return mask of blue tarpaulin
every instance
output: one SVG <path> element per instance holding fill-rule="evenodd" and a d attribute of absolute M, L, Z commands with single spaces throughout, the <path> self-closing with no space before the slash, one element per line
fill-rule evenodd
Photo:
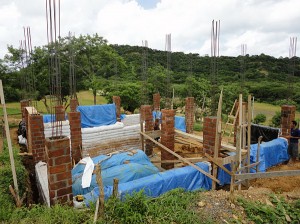
<path fill-rule="evenodd" d="M 113 185 L 113 179 L 116 178 L 118 179 L 120 184 L 126 182 L 141 178 L 150 175 L 155 174 L 159 172 L 158 168 L 154 166 L 144 152 L 140 150 L 136 150 L 134 155 L 130 152 L 126 152 L 117 154 L 113 154 L 112 156 L 105 155 L 101 155 L 96 157 L 92 159 L 94 164 L 100 163 L 101 169 L 102 179 L 104 186 L 108 186 Z M 82 175 L 84 171 L 85 165 L 79 163 L 72 169 L 72 187 L 73 195 L 84 194 L 89 192 L 98 186 L 96 182 L 96 176 L 94 173 L 92 176 L 91 187 L 83 189 L 81 185 L 82 183 Z"/>
<path fill-rule="evenodd" d="M 259 167 L 259 171 L 262 172 L 266 172 L 267 169 L 271 167 L 286 161 L 289 160 L 288 150 L 287 152 L 288 145 L 287 140 L 283 138 L 278 138 L 271 141 L 260 144 L 260 153 L 259 160 L 260 162 Z M 218 178 L 220 181 L 220 185 L 229 184 L 230 184 L 230 175 L 226 173 L 226 172 L 219 168 L 218 169 Z M 257 148 L 257 144 L 252 144 L 250 148 L 250 162 L 251 164 L 256 162 Z M 229 163 L 224 166 L 231 171 L 231 167 Z M 251 169 L 251 172 L 257 172 L 253 169 Z"/>
<path fill-rule="evenodd" d="M 138 191 L 143 190 L 146 195 L 152 197 L 156 197 L 173 189 L 178 188 L 182 188 L 188 191 L 191 191 L 203 188 L 207 190 L 211 189 L 211 179 L 198 171 L 194 168 L 190 166 L 169 170 L 131 181 L 125 183 L 119 184 L 118 188 L 121 199 L 127 194 L 131 194 Z M 99 189 L 97 186 L 94 190 L 89 193 L 84 195 L 86 205 L 89 205 L 90 202 L 95 202 L 99 195 Z M 112 195 L 113 186 L 104 186 L 105 200 Z M 202 169 L 207 172 L 209 172 L 209 165 L 206 163 L 201 162 L 194 164 Z"/>
<path fill-rule="evenodd" d="M 181 131 L 186 132 L 186 130 L 185 117 L 177 116 L 175 116 L 175 128 Z"/>
<path fill-rule="evenodd" d="M 43 123 L 48 123 L 57 121 L 56 120 L 56 116 L 54 115 L 48 114 L 44 114 L 43 117 Z M 65 118 L 67 121 L 68 119 L 67 114 L 66 113 Z M 52 118 L 54 120 L 51 120 L 51 116 Z"/>
<path fill-rule="evenodd" d="M 116 116 L 116 108 L 115 104 L 104 104 L 106 105 L 101 105 L 83 106 L 79 106 L 77 107 L 77 111 L 79 111 L 81 115 L 81 127 L 83 128 L 92 127 L 96 127 L 104 125 L 108 125 L 115 124 L 117 119 Z"/>
<path fill-rule="evenodd" d="M 162 113 L 159 111 L 152 111 L 153 120 L 157 119 L 161 120 L 162 116 Z"/>

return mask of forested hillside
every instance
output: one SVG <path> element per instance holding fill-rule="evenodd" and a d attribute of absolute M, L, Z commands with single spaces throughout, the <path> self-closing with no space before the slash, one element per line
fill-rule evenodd
<path fill-rule="evenodd" d="M 212 61 L 210 57 L 197 54 L 187 54 L 180 52 L 172 52 L 170 56 L 170 70 L 167 69 L 167 52 L 137 46 L 119 45 L 109 45 L 106 40 L 96 34 L 72 38 L 66 37 L 61 39 L 60 46 L 60 69 L 62 80 L 62 94 L 66 102 L 70 91 L 69 79 L 70 69 L 70 48 L 74 53 L 74 65 L 76 76 L 76 90 L 92 89 L 94 93 L 100 92 L 110 100 L 112 95 L 119 95 L 122 99 L 122 104 L 126 110 L 133 111 L 142 103 L 151 103 L 153 93 L 158 92 L 165 98 L 169 92 L 173 92 L 176 99 L 174 106 L 179 106 L 183 104 L 182 99 L 188 96 L 194 96 L 198 106 L 209 108 L 211 100 L 212 77 L 211 66 Z M 217 85 L 215 92 L 219 93 L 222 87 L 224 91 L 224 112 L 227 112 L 241 91 L 245 96 L 250 92 L 258 101 L 276 104 L 288 103 L 300 105 L 300 57 L 291 58 L 276 58 L 263 54 L 249 56 L 230 57 L 222 56 L 218 58 L 215 76 Z M 46 102 L 49 91 L 49 52 L 47 46 L 36 47 L 24 63 L 24 52 L 9 45 L 8 53 L 3 60 L 0 60 L 0 77 L 3 81 L 5 94 L 7 102 L 19 100 L 30 97 L 38 100 L 42 99 Z M 31 76 L 34 90 L 29 97 L 27 86 Z"/>

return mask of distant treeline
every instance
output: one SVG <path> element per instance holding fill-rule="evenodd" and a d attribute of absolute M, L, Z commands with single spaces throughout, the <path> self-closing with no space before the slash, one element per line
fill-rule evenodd
<path fill-rule="evenodd" d="M 228 111 L 237 95 L 242 92 L 245 96 L 252 94 L 258 101 L 276 104 L 282 104 L 286 103 L 300 105 L 300 57 L 288 58 L 276 58 L 263 54 L 259 55 L 231 57 L 223 56 L 216 59 L 215 72 L 212 74 L 212 58 L 193 53 L 187 54 L 180 52 L 173 52 L 169 54 L 169 64 L 167 64 L 167 52 L 138 46 L 120 45 L 109 45 L 105 39 L 96 34 L 69 38 L 67 37 L 61 39 L 57 53 L 61 64 L 60 69 L 62 84 L 62 97 L 67 101 L 70 91 L 69 77 L 70 71 L 70 57 L 74 58 L 74 66 L 76 77 L 76 90 L 92 89 L 95 96 L 98 90 L 111 101 L 111 95 L 121 95 L 122 104 L 126 110 L 134 111 L 139 105 L 152 102 L 152 93 L 159 92 L 163 97 L 171 97 L 170 93 L 174 93 L 175 98 L 180 99 L 173 103 L 175 107 L 183 104 L 182 99 L 188 96 L 193 96 L 198 106 L 203 108 L 212 106 L 213 98 L 217 98 L 222 87 L 224 95 L 224 112 Z M 8 53 L 0 63 L 0 76 L 4 85 L 6 101 L 18 101 L 25 98 L 47 99 L 45 96 L 50 94 L 49 81 L 49 46 L 36 47 L 27 58 L 22 50 L 9 45 Z"/>

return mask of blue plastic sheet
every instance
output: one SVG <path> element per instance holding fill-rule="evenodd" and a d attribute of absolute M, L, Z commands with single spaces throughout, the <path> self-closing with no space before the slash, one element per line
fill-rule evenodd
<path fill-rule="evenodd" d="M 211 189 L 211 179 L 198 171 L 194 168 L 190 166 L 179 168 L 170 170 L 152 175 L 142 178 L 131 181 L 125 183 L 119 184 L 118 188 L 121 199 L 123 199 L 126 194 L 131 194 L 138 191 L 143 190 L 146 195 L 152 197 L 156 197 L 173 189 L 178 188 L 182 188 L 188 191 L 192 191 L 203 188 L 207 190 Z M 86 205 L 96 201 L 99 195 L 99 189 L 97 186 L 94 190 L 89 193 L 84 195 Z M 112 194 L 113 186 L 104 186 L 105 199 L 108 199 Z M 200 162 L 195 164 L 196 165 L 205 171 L 209 173 L 209 167 L 207 163 Z"/>
<path fill-rule="evenodd" d="M 260 146 L 260 152 L 259 159 L 260 163 L 258 167 L 260 172 L 266 172 L 267 169 L 271 167 L 286 161 L 289 159 L 288 150 L 287 152 L 288 145 L 287 140 L 282 138 L 278 138 L 271 141 L 262 143 Z M 219 168 L 218 169 L 218 178 L 220 181 L 220 185 L 230 184 L 230 175 L 226 173 L 226 172 Z M 250 162 L 251 164 L 256 162 L 257 148 L 257 144 L 252 144 L 250 148 Z M 230 171 L 231 171 L 231 167 L 229 163 L 224 166 Z M 252 173 L 257 172 L 253 169 L 250 169 Z"/>
<path fill-rule="evenodd" d="M 283 162 L 289 160 L 288 150 L 288 143 L 286 139 L 282 138 L 278 138 L 271 141 L 260 144 L 260 150 L 259 161 L 261 161 L 259 165 L 259 170 L 260 172 L 264 172 L 270 167 L 274 166 Z M 257 156 L 257 144 L 253 144 L 251 145 L 250 156 L 250 162 L 255 164 Z M 255 172 L 252 168 L 251 172 Z"/>
<path fill-rule="evenodd" d="M 83 106 L 79 106 L 77 107 L 77 111 L 79 111 L 81 115 L 81 127 L 83 128 L 92 127 L 96 127 L 104 125 L 108 125 L 115 124 L 117 119 L 116 116 L 116 108 L 115 104 L 104 104 L 106 105 L 101 105 Z"/>
<path fill-rule="evenodd" d="M 177 116 L 175 116 L 175 128 L 181 131 L 186 132 L 186 130 L 185 117 Z"/>
<path fill-rule="evenodd" d="M 43 117 L 43 123 L 48 123 L 56 121 L 56 116 L 54 115 L 48 114 L 44 114 Z M 65 114 L 65 119 L 68 120 L 67 114 Z M 51 120 L 51 116 L 52 118 L 54 120 Z"/>
<path fill-rule="evenodd" d="M 162 116 L 162 113 L 159 111 L 152 111 L 153 120 L 157 119 L 161 120 Z"/>
<path fill-rule="evenodd" d="M 116 178 L 119 180 L 119 184 L 137 179 L 154 174 L 159 172 L 158 168 L 153 165 L 143 151 L 137 150 L 135 154 L 133 155 L 128 152 L 117 154 L 113 154 L 111 157 L 107 155 L 101 155 L 96 157 L 92 159 L 94 164 L 100 163 L 101 167 L 102 180 L 104 186 L 108 186 L 113 185 L 113 179 Z M 72 171 L 72 187 L 73 195 L 85 194 L 91 191 L 98 186 L 96 182 L 96 176 L 94 173 L 92 176 L 91 187 L 83 189 L 81 186 L 82 182 L 82 175 L 84 171 L 85 164 L 77 164 Z"/>

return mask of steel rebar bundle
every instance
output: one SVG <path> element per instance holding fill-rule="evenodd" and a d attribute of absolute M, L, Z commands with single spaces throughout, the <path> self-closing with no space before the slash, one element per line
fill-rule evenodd
<path fill-rule="evenodd" d="M 24 40 L 20 40 L 20 58 L 22 70 L 21 85 L 21 87 L 23 91 L 23 98 L 24 100 L 28 100 L 31 105 L 37 107 L 35 91 L 36 93 L 36 87 L 35 74 L 33 60 L 33 54 L 31 36 L 31 32 L 30 27 L 23 27 L 23 30 Z"/>
<path fill-rule="evenodd" d="M 172 98 L 171 93 L 171 74 L 171 34 L 167 34 L 166 36 L 165 49 L 166 53 L 167 51 L 167 69 L 166 86 L 166 105 L 165 105 L 167 109 L 172 109 L 172 105 L 171 98 Z"/>
<path fill-rule="evenodd" d="M 241 44 L 241 75 L 240 79 L 241 83 L 241 88 L 240 93 L 242 94 L 243 92 L 245 80 L 245 57 L 247 53 L 246 54 L 247 50 L 247 45 L 245 44 Z"/>
<path fill-rule="evenodd" d="M 219 47 L 220 27 L 220 20 L 218 21 L 214 21 L 213 19 L 212 23 L 211 36 L 211 81 L 212 85 L 211 92 L 211 109 L 212 115 L 215 115 L 216 114 L 218 99 L 217 95 L 216 97 L 217 91 L 217 83 L 218 67 Z"/>
<path fill-rule="evenodd" d="M 289 99 L 293 99 L 294 87 L 293 88 L 294 78 L 295 66 L 297 43 L 297 37 L 290 37 L 289 55 L 289 67 L 288 84 L 288 97 Z"/>
<path fill-rule="evenodd" d="M 144 41 L 142 41 L 143 50 L 142 61 L 142 79 L 141 94 L 140 105 L 148 105 L 149 101 L 148 99 L 148 95 L 149 93 L 147 84 L 148 80 L 148 41 L 146 40 Z"/>
<path fill-rule="evenodd" d="M 71 99 L 76 98 L 76 81 L 75 64 L 75 58 L 74 45 L 73 41 L 74 42 L 75 35 L 70 32 L 69 33 L 69 76 L 70 96 Z"/>
<path fill-rule="evenodd" d="M 57 108 L 62 108 L 62 103 L 61 88 L 62 90 L 61 81 L 60 52 L 60 0 L 46 0 L 46 11 L 47 31 L 48 53 L 49 53 L 48 64 L 49 81 L 50 95 L 50 101 L 51 107 L 50 107 L 52 130 L 52 136 L 62 136 L 62 120 L 58 118 L 60 117 L 63 110 Z"/>

